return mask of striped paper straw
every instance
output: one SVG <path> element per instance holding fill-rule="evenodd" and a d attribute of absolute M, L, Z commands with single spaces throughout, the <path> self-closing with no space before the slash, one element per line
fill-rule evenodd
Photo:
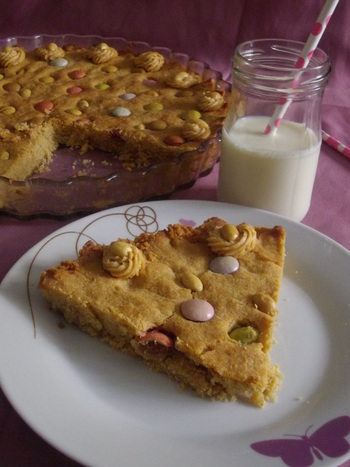
<path fill-rule="evenodd" d="M 346 157 L 350 159 L 350 147 L 347 146 L 342 143 L 324 131 L 322 131 L 322 137 L 323 141 Z"/>
<path fill-rule="evenodd" d="M 295 68 L 300 69 L 306 68 L 321 38 L 332 15 L 339 1 L 340 0 L 327 0 L 318 17 L 314 25 L 307 41 L 296 63 Z M 265 135 L 275 133 L 291 101 L 291 99 L 282 98 L 276 108 L 264 132 Z M 291 85 L 292 89 L 297 83 L 298 77 L 295 77 Z"/>

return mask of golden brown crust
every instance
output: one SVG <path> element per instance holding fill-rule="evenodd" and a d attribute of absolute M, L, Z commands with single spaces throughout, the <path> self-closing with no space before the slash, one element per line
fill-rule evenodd
<path fill-rule="evenodd" d="M 131 244 L 142 251 L 147 260 L 137 276 L 126 279 L 113 278 L 103 267 L 103 255 L 108 246 L 88 242 L 82 249 L 77 260 L 64 262 L 59 266 L 42 273 L 39 287 L 51 304 L 52 308 L 63 313 L 69 322 L 73 322 L 91 335 L 98 335 L 114 347 L 143 358 L 146 364 L 155 370 L 164 372 L 183 386 L 190 387 L 199 395 L 219 399 L 234 399 L 238 397 L 262 407 L 266 400 L 273 400 L 281 381 L 281 374 L 277 365 L 272 364 L 268 353 L 273 341 L 273 333 L 277 311 L 276 305 L 282 278 L 284 258 L 285 230 L 278 226 L 271 228 L 259 227 L 253 228 L 257 238 L 255 247 L 240 257 L 238 271 L 231 274 L 219 274 L 210 270 L 210 261 L 217 256 L 207 243 L 213 233 L 227 224 L 223 219 L 211 218 L 196 228 L 176 224 L 154 234 L 143 233 Z M 215 315 L 211 320 L 203 322 L 187 320 L 181 312 L 181 303 L 194 299 L 206 300 L 215 308 Z M 256 337 L 248 344 L 229 336 L 231 331 L 248 327 L 254 328 Z M 197 282 L 193 277 L 199 280 L 201 287 L 196 286 Z M 239 336 L 239 331 L 230 335 Z"/>
<path fill-rule="evenodd" d="M 52 152 L 61 144 L 86 150 L 94 148 L 117 154 L 127 168 L 148 166 L 153 163 L 174 158 L 182 153 L 197 149 L 205 136 L 214 137 L 221 127 L 227 111 L 227 94 L 220 89 L 221 105 L 199 111 L 198 106 L 206 93 L 215 91 L 216 86 L 212 79 L 205 81 L 200 76 L 185 70 L 182 64 L 165 60 L 145 69 L 140 67 L 139 56 L 128 52 L 116 52 L 106 44 L 97 44 L 89 49 L 66 46 L 62 52 L 53 43 L 45 48 L 39 48 L 32 51 L 21 50 L 24 55 L 21 62 L 0 67 L 0 155 L 6 152 L 6 156 L 0 157 L 0 174 L 13 180 L 23 180 L 51 158 Z M 196 136 L 185 128 L 193 112 L 199 112 L 201 123 L 207 129 Z M 185 90 L 169 85 L 172 79 L 182 73 L 194 79 Z M 16 54 L 17 48 L 7 47 L 6 56 Z M 42 128 L 48 128 L 49 138 Z"/>

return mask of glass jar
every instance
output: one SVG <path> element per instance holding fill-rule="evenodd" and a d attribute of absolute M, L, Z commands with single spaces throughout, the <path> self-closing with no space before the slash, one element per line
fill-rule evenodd
<path fill-rule="evenodd" d="M 304 44 L 300 42 L 277 39 L 261 39 L 242 43 L 236 48 L 233 60 L 232 77 L 232 93 L 227 116 L 223 128 L 219 178 L 218 199 L 268 210 L 300 221 L 306 214 L 309 209 L 322 139 L 321 122 L 321 105 L 324 90 L 329 78 L 331 67 L 327 54 L 320 49 L 315 50 L 307 67 L 301 69 L 302 61 L 301 56 Z"/>

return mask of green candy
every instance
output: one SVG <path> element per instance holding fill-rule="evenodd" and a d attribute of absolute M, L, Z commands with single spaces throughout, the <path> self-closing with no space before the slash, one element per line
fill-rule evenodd
<path fill-rule="evenodd" d="M 237 341 L 241 342 L 243 344 L 249 344 L 254 342 L 258 340 L 259 335 L 259 331 L 255 328 L 251 326 L 243 326 L 233 329 L 229 334 L 230 338 Z"/>

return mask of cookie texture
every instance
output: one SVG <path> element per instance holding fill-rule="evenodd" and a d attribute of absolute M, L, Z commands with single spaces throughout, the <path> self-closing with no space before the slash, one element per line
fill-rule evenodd
<path fill-rule="evenodd" d="M 227 111 L 227 92 L 218 88 L 213 78 L 193 71 L 182 64 L 151 50 L 143 53 L 134 53 L 130 50 L 118 51 L 105 43 L 94 44 L 89 47 L 81 47 L 73 44 L 61 46 L 52 43 L 29 51 L 20 46 L 5 46 L 0 53 L 0 175 L 14 181 L 22 181 L 34 173 L 46 170 L 54 152 L 61 145 L 77 148 L 83 153 L 88 150 L 97 149 L 117 156 L 127 170 L 146 167 L 158 162 L 176 159 L 180 154 L 198 149 L 203 141 L 215 136 L 221 127 Z"/>
<path fill-rule="evenodd" d="M 90 335 L 98 337 L 115 348 L 141 358 L 152 369 L 166 374 L 183 388 L 191 388 L 197 395 L 218 400 L 234 400 L 238 398 L 260 407 L 275 399 L 282 377 L 278 365 L 271 362 L 269 351 L 274 341 L 273 334 L 278 314 L 277 305 L 283 272 L 286 232 L 280 225 L 273 228 L 255 227 L 244 223 L 236 226 L 215 217 L 207 220 L 197 228 L 175 224 L 153 234 L 143 233 L 132 241 L 119 239 L 109 245 L 100 245 L 89 241 L 82 248 L 77 259 L 64 261 L 59 265 L 42 273 L 39 286 L 53 310 L 63 314 L 69 323 L 74 323 Z M 224 263 L 223 268 L 217 265 L 218 259 Z"/>

